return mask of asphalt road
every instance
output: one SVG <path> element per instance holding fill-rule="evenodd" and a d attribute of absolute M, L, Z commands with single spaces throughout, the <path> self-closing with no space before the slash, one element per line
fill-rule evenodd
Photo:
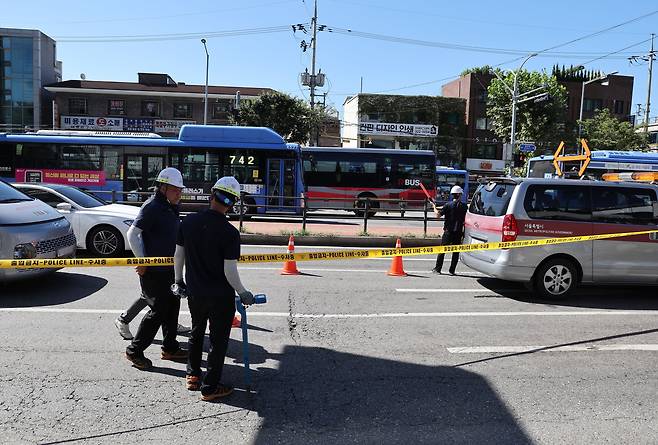
<path fill-rule="evenodd" d="M 43 280 L 0 287 L 0 436 L 3 443 L 254 443 L 258 444 L 521 443 L 658 443 L 657 393 L 658 309 L 655 288 L 584 288 L 566 303 L 535 302 L 521 286 L 484 278 L 460 265 L 457 277 L 429 274 L 434 259 L 417 257 L 404 260 L 408 278 L 386 276 L 390 259 L 299 263 L 303 276 L 280 276 L 280 264 L 241 265 L 242 280 L 252 291 L 268 293 L 268 304 L 249 308 L 253 393 L 244 389 L 240 330 L 233 329 L 224 377 L 237 391 L 221 403 L 206 403 L 184 387 L 184 365 L 159 360 L 158 344 L 146 350 L 156 366 L 148 373 L 132 368 L 123 356 L 125 346 L 112 321 L 138 294 L 138 281 L 132 269 L 68 269 Z M 268 252 L 281 248 L 247 246 L 243 252 Z M 191 323 L 183 302 L 180 322 Z"/>

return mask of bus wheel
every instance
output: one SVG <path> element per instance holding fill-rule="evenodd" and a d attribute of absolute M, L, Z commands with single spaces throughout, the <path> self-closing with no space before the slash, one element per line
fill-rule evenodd
<path fill-rule="evenodd" d="M 97 226 L 90 231 L 87 238 L 87 248 L 95 257 L 112 257 L 121 253 L 124 249 L 124 244 L 123 237 L 118 230 L 110 226 Z"/>
<path fill-rule="evenodd" d="M 577 287 L 578 277 L 578 272 L 576 267 L 570 259 L 560 258 L 554 258 L 540 265 L 536 271 L 534 282 L 536 291 L 542 298 L 550 300 L 560 300 L 564 299 Z"/>
<path fill-rule="evenodd" d="M 368 216 L 371 217 L 375 215 L 380 206 L 378 201 L 376 201 L 376 197 L 374 194 L 366 193 L 367 194 L 362 194 L 357 197 L 357 201 L 355 203 L 355 207 L 354 211 L 355 215 L 360 217 L 364 216 L 366 203 L 365 199 L 370 197 Z"/>

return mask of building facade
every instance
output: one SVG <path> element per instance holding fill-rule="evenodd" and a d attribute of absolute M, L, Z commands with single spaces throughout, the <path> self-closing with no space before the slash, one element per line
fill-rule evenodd
<path fill-rule="evenodd" d="M 466 103 L 465 109 L 466 137 L 464 144 L 465 160 L 466 168 L 476 174 L 497 174 L 505 171 L 505 161 L 503 161 L 503 141 L 495 136 L 491 128 L 491 120 L 486 115 L 487 89 L 493 77 L 491 74 L 473 72 L 465 75 L 447 84 L 442 86 L 442 96 L 465 99 Z"/>
<path fill-rule="evenodd" d="M 415 96 L 368 94 L 359 94 L 348 98 L 344 103 L 344 119 L 342 133 L 342 147 L 348 147 L 431 150 L 436 153 L 438 163 L 452 167 L 462 167 L 464 162 L 463 151 L 463 144 L 466 128 L 464 119 L 466 100 L 431 96 Z"/>
<path fill-rule="evenodd" d="M 54 96 L 53 122 L 55 128 L 69 130 L 100 130 L 156 133 L 165 136 L 177 135 L 182 125 L 187 124 L 204 123 L 220 125 L 229 123 L 229 116 L 238 110 L 239 102 L 253 100 L 262 94 L 273 90 L 265 88 L 222 86 L 208 86 L 207 112 L 205 98 L 205 85 L 188 85 L 182 82 L 176 82 L 168 74 L 158 73 L 138 73 L 138 82 L 126 82 L 75 80 L 69 80 L 48 85 L 44 88 Z"/>
<path fill-rule="evenodd" d="M 0 28 L 0 131 L 15 132 L 50 127 L 51 123 L 50 119 L 52 103 L 50 95 L 43 89 L 44 85 L 61 81 L 62 64 L 56 60 L 56 44 L 54 40 L 37 30 Z"/>
<path fill-rule="evenodd" d="M 464 75 L 442 87 L 442 96 L 466 99 L 466 109 L 467 137 L 465 143 L 466 168 L 477 174 L 500 173 L 506 171 L 506 162 L 503 158 L 503 142 L 509 142 L 509 137 L 502 140 L 491 131 L 492 126 L 487 114 L 487 89 L 494 76 L 487 72 L 479 72 L 475 71 Z M 583 80 L 558 79 L 558 82 L 567 89 L 567 105 L 565 119 L 565 132 L 577 132 L 581 101 L 583 95 L 583 119 L 588 119 L 594 116 L 596 110 L 607 108 L 620 120 L 629 120 L 631 112 L 633 76 L 610 75 L 605 82 L 595 82 L 587 84 L 582 95 Z M 546 149 L 546 153 L 551 153 L 557 147 Z"/>

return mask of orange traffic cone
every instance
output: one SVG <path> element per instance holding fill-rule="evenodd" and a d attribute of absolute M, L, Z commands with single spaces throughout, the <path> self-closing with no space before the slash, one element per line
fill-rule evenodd
<path fill-rule="evenodd" d="M 403 268 L 403 261 L 401 256 L 394 256 L 392 261 L 391 266 L 387 274 L 390 276 L 407 276 L 407 274 Z M 401 247 L 401 240 L 398 238 L 396 242 L 396 249 Z"/>
<path fill-rule="evenodd" d="M 294 260 L 285 261 L 283 268 L 280 273 L 283 275 L 299 275 L 300 273 L 298 269 Z M 290 234 L 287 252 L 288 254 L 294 253 L 294 236 Z"/>
<path fill-rule="evenodd" d="M 232 322 L 232 328 L 240 328 L 241 326 L 241 319 L 239 315 L 235 315 Z"/>

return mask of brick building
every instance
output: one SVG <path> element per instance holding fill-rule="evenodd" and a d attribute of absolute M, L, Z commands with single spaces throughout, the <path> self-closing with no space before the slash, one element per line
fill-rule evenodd
<path fill-rule="evenodd" d="M 442 86 L 442 96 L 466 99 L 466 113 L 465 117 L 467 128 L 465 145 L 466 168 L 477 173 L 499 173 L 505 171 L 505 162 L 503 158 L 503 142 L 509 142 L 509 137 L 502 140 L 491 131 L 491 123 L 486 113 L 487 89 L 494 76 L 488 73 L 478 72 L 471 72 L 447 84 Z M 597 109 L 608 108 L 619 120 L 628 120 L 631 113 L 633 82 L 633 76 L 612 75 L 604 82 L 593 82 L 585 86 L 583 102 L 583 119 L 592 118 Z M 567 90 L 567 103 L 565 131 L 576 131 L 580 112 L 580 105 L 583 80 L 557 79 Z"/>
<path fill-rule="evenodd" d="M 184 123 L 204 123 L 204 85 L 188 85 L 182 82 L 175 82 L 168 74 L 152 73 L 138 73 L 138 82 L 91 81 L 87 80 L 69 80 L 48 85 L 44 88 L 53 95 L 55 103 L 53 120 L 60 129 L 98 130 L 144 132 L 152 132 L 167 136 L 175 135 Z M 252 100 L 264 93 L 272 91 L 268 88 L 221 86 L 208 86 L 208 99 L 207 120 L 208 124 L 227 124 L 231 113 L 236 109 L 236 100 L 239 92 L 239 101 Z"/>

